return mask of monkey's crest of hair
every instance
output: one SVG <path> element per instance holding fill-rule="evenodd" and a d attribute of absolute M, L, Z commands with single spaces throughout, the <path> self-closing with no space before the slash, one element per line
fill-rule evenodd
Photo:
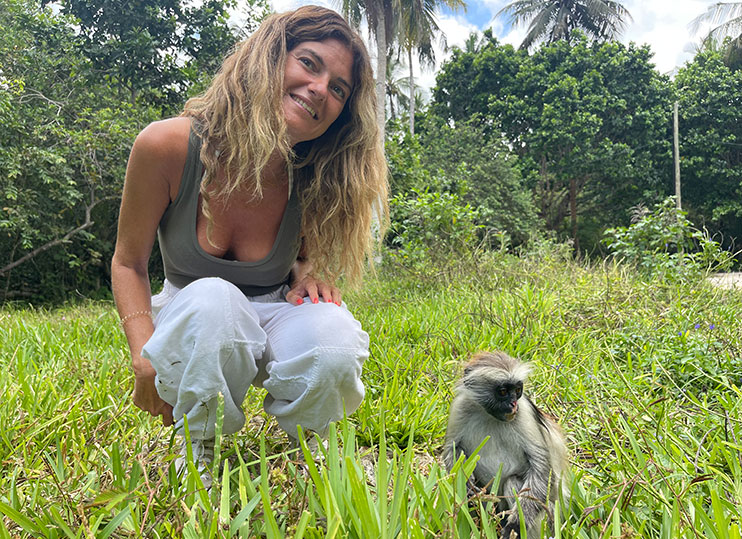
<path fill-rule="evenodd" d="M 474 355 L 464 368 L 464 380 L 471 375 L 478 377 L 482 376 L 486 376 L 502 380 L 525 381 L 528 377 L 532 369 L 528 364 L 523 363 L 516 359 L 511 357 L 503 352 L 480 352 Z"/>

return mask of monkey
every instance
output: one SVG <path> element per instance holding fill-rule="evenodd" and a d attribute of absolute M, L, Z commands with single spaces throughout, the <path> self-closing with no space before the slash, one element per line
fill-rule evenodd
<path fill-rule="evenodd" d="M 502 527 L 501 538 L 511 539 L 511 533 L 520 538 L 520 520 L 515 498 L 517 493 L 528 537 L 539 537 L 540 527 L 546 513 L 549 526 L 553 517 L 553 505 L 561 493 L 565 502 L 570 495 L 565 475 L 568 470 L 566 445 L 559 426 L 539 410 L 523 392 L 523 385 L 531 370 L 529 366 L 502 352 L 481 352 L 474 355 L 464 368 L 463 375 L 456 386 L 454 399 L 451 405 L 443 454 L 443 459 L 449 473 L 462 453 L 468 458 L 485 439 L 490 437 L 479 453 L 479 458 L 471 480 L 476 489 L 489 489 L 501 469 L 501 475 L 497 494 L 499 501 L 498 510 L 507 512 L 507 518 Z"/>

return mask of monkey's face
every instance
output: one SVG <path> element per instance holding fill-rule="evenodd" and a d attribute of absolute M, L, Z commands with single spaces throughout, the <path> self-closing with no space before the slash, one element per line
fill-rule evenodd
<path fill-rule="evenodd" d="M 504 382 L 483 379 L 475 381 L 471 380 L 464 384 L 475 393 L 477 401 L 485 409 L 488 414 L 501 421 L 505 422 L 509 422 L 516 418 L 518 410 L 518 400 L 522 397 L 523 391 L 523 383 L 519 381 L 512 382 L 508 381 Z"/>

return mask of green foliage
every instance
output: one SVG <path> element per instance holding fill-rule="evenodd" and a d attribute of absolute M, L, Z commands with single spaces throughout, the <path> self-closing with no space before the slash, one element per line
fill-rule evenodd
<path fill-rule="evenodd" d="M 444 179 L 447 189 L 453 192 L 463 187 L 462 198 L 477 210 L 477 223 L 483 227 L 489 236 L 506 236 L 512 244 L 519 245 L 531 238 L 543 227 L 539 220 L 531 191 L 527 187 L 516 165 L 516 158 L 500 139 L 489 135 L 475 116 L 468 122 L 463 122 L 453 127 L 430 121 L 421 127 L 422 162 L 427 169 Z"/>
<path fill-rule="evenodd" d="M 392 226 L 390 243 L 396 248 L 392 253 L 393 258 L 402 260 L 406 264 L 423 273 L 436 272 L 450 265 L 449 262 L 467 255 L 479 242 L 477 231 L 481 226 L 476 224 L 478 214 L 476 210 L 462 200 L 456 193 L 440 192 L 420 192 L 410 197 L 398 195 L 390 200 L 390 206 Z"/>
<path fill-rule="evenodd" d="M 670 278 L 695 278 L 702 273 L 728 270 L 732 262 L 732 256 L 729 252 L 722 250 L 719 243 L 711 239 L 707 232 L 695 228 L 687 218 L 685 212 L 677 208 L 674 196 L 670 197 L 655 206 L 651 212 L 642 207 L 635 211 L 635 222 L 627 227 L 619 227 L 606 230 L 604 241 L 613 256 L 619 259 L 635 265 L 641 270 L 653 275 L 659 275 Z"/>
<path fill-rule="evenodd" d="M 73 16 L 79 26 L 79 43 L 85 57 L 89 59 L 99 76 L 105 77 L 113 91 L 117 91 L 120 98 L 133 103 L 137 100 L 156 105 L 169 114 L 177 113 L 191 84 L 214 74 L 239 35 L 228 24 L 229 13 L 236 5 L 235 0 L 207 0 L 196 7 L 186 0 L 149 0 L 145 5 L 123 0 L 63 0 L 61 4 L 63 13 Z"/>
<path fill-rule="evenodd" d="M 682 201 L 693 221 L 712 230 L 723 230 L 727 247 L 733 238 L 742 238 L 742 149 L 742 104 L 739 98 L 739 89 L 742 85 L 742 70 L 733 71 L 724 64 L 722 54 L 718 52 L 708 51 L 698 54 L 692 61 L 680 69 L 675 79 L 679 110 Z"/>
<path fill-rule="evenodd" d="M 573 474 L 570 502 L 559 507 L 554 538 L 646 537 L 651 539 L 713 537 L 739 538 L 742 515 L 740 348 L 742 293 L 715 288 L 703 281 L 670 282 L 644 278 L 622 264 L 588 265 L 564 256 L 564 246 L 542 242 L 537 249 L 520 255 L 485 255 L 459 279 L 440 283 L 384 274 L 344 298 L 371 337 L 371 355 L 364 366 L 365 399 L 359 410 L 333 427 L 319 459 L 289 447 L 286 435 L 262 410 L 263 391 L 253 387 L 244 404 L 249 426 L 222 442 L 222 464 L 210 493 L 205 491 L 194 467 L 178 478 L 172 462 L 179 448 L 169 432 L 131 403 L 132 373 L 127 364 L 126 344 L 110 302 L 98 302 L 49 310 L 0 307 L 0 467 L 0 537 L 497 537 L 499 518 L 486 494 L 469 500 L 465 484 L 476 458 L 460 462 L 451 474 L 438 463 L 453 386 L 465 357 L 480 349 L 503 349 L 534 366 L 529 395 L 539 406 L 558 417 L 567 435 Z"/>
<path fill-rule="evenodd" d="M 548 229 L 557 231 L 590 248 L 598 242 L 601 229 L 622 222 L 624 209 L 665 191 L 671 166 L 669 118 L 671 108 L 669 81 L 655 72 L 649 48 L 615 43 L 589 43 L 586 38 L 580 36 L 571 43 L 562 41 L 540 48 L 531 56 L 489 38 L 473 52 L 455 51 L 450 61 L 442 66 L 430 111 L 433 116 L 457 127 L 467 122 L 479 123 L 486 134 L 504 134 L 507 146 L 517 155 L 522 176 L 530 182 L 539 212 Z M 585 218 L 594 221 L 583 229 L 580 225 Z"/>
<path fill-rule="evenodd" d="M 65 11 L 74 11 L 80 18 L 54 12 L 29 0 L 0 0 L 0 123 L 0 241 L 0 300 L 60 301 L 74 293 L 88 296 L 108 294 L 109 264 L 115 242 L 117 213 L 129 151 L 137 133 L 148 123 L 171 113 L 174 105 L 179 108 L 189 88 L 206 80 L 236 37 L 226 25 L 226 10 L 232 3 L 213 0 L 196 7 L 183 7 L 179 1 L 165 1 L 143 8 L 137 3 L 67 1 Z M 170 36 L 173 26 L 188 32 Z M 177 11 L 182 22 L 171 19 Z M 174 62 L 176 54 L 183 62 Z M 155 255 L 153 265 L 160 265 Z"/>

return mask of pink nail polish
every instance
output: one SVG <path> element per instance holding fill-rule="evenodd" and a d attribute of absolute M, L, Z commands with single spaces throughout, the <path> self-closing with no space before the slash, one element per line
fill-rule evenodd
<path fill-rule="evenodd" d="M 298 300 L 297 298 L 297 303 L 295 304 L 299 305 L 303 304 L 303 299 L 299 298 Z"/>
<path fill-rule="evenodd" d="M 319 303 L 319 299 L 317 298 L 315 298 L 311 301 L 315 304 Z"/>

